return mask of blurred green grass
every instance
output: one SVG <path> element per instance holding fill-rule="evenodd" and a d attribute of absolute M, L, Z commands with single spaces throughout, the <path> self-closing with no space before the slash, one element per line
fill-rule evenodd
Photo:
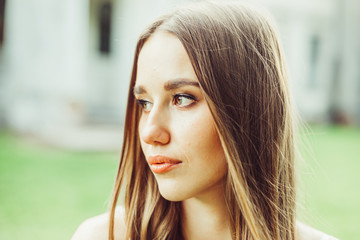
<path fill-rule="evenodd" d="M 47 239 L 60 240 L 69 239 L 83 219 L 106 212 L 116 172 L 119 154 L 111 153 L 68 152 L 48 147 L 29 141 L 25 141 L 8 133 L 0 132 L 0 239 L 38 239 Z"/>
<path fill-rule="evenodd" d="M 114 153 L 76 152 L 64 151 L 32 142 L 3 131 L 0 135 L 0 239 L 69 239 L 79 224 L 85 219 L 106 211 L 116 172 L 119 154 Z M 358 231 L 358 219 L 360 215 L 360 194 L 357 188 L 360 178 L 358 172 L 360 168 L 360 129 L 352 127 L 317 126 L 312 128 L 312 133 L 306 137 L 313 153 L 303 155 L 307 162 L 301 164 L 298 171 L 302 182 L 300 193 L 301 197 L 300 218 L 309 224 L 341 239 L 360 239 Z"/>
<path fill-rule="evenodd" d="M 306 163 L 301 163 L 299 168 L 300 188 L 300 195 L 302 207 L 299 208 L 300 219 L 319 229 L 340 239 L 360 239 L 359 225 L 360 219 L 360 193 L 358 186 L 360 182 L 360 129 L 355 127 L 325 126 L 312 126 L 309 133 L 302 136 L 309 146 L 302 146 L 300 150 Z"/>

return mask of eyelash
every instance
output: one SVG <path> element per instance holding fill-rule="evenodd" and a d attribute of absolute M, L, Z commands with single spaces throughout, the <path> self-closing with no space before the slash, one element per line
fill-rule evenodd
<path fill-rule="evenodd" d="M 137 99 L 136 102 L 141 108 L 144 112 L 147 112 L 151 110 L 146 110 L 146 104 L 153 104 L 149 101 L 144 99 Z"/>
<path fill-rule="evenodd" d="M 192 101 L 190 102 L 192 103 L 190 103 L 183 107 L 188 107 L 192 106 L 196 101 L 197 103 L 197 100 L 195 96 L 188 94 L 175 94 L 174 96 L 173 94 L 173 99 L 172 101 L 175 106 L 176 104 L 176 100 L 180 98 L 185 98 Z"/>
<path fill-rule="evenodd" d="M 184 108 L 190 107 L 198 101 L 196 97 L 192 95 L 188 94 L 174 94 L 172 98 L 172 103 L 175 105 L 177 105 L 176 102 L 179 98 L 185 98 L 191 101 L 192 102 L 184 106 L 179 106 L 178 104 L 179 107 Z M 136 101 L 139 106 L 141 107 L 144 112 L 148 112 L 152 109 L 149 110 L 146 110 L 146 104 L 153 104 L 149 101 L 144 99 L 137 99 Z"/>

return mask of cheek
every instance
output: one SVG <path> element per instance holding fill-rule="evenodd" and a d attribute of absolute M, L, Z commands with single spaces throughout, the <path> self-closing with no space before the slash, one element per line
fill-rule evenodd
<path fill-rule="evenodd" d="M 145 143 L 142 138 L 141 135 L 142 137 L 141 133 L 142 133 L 145 122 L 145 121 L 141 119 L 144 119 L 140 117 L 140 119 L 138 125 L 138 132 L 137 132 L 139 140 L 140 140 L 140 144 L 141 148 L 145 154 L 146 152 L 146 150 L 148 145 L 146 144 Z"/>
<path fill-rule="evenodd" d="M 200 158 L 205 158 L 209 160 L 214 159 L 218 159 L 218 157 L 223 157 L 224 153 L 221 144 L 215 125 L 214 121 L 209 111 L 204 111 L 199 114 L 193 115 L 191 119 L 184 120 L 178 129 L 178 133 L 179 139 L 183 139 L 183 143 L 182 145 L 185 149 L 189 149 L 192 154 L 196 154 Z"/>

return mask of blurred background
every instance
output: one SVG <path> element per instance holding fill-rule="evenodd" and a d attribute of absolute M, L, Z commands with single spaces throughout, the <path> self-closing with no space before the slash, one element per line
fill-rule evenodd
<path fill-rule="evenodd" d="M 0 239 L 69 239 L 82 220 L 106 211 L 116 173 L 122 139 L 122 132 L 129 80 L 136 40 L 143 28 L 156 17 L 178 6 L 191 1 L 176 0 L 0 0 Z M 299 218 L 309 224 L 341 239 L 360 239 L 358 229 L 360 221 L 360 194 L 358 189 L 360 161 L 360 0 L 355 0 L 253 0 L 269 10 L 276 20 L 287 59 L 289 69 L 291 90 L 300 116 L 310 126 L 301 130 L 299 146 L 304 158 L 299 164 Z"/>

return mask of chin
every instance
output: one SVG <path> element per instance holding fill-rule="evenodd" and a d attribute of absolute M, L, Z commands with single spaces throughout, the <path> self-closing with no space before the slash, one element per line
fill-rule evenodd
<path fill-rule="evenodd" d="M 166 189 L 164 190 L 160 188 L 159 190 L 162 197 L 169 201 L 171 201 L 176 202 L 185 200 L 187 198 L 180 192 L 176 191 L 176 192 L 172 190 L 168 190 Z"/>
<path fill-rule="evenodd" d="M 162 194 L 160 191 L 161 196 L 165 199 L 172 202 L 179 202 L 184 200 L 184 199 L 178 196 L 170 195 Z"/>
<path fill-rule="evenodd" d="M 169 201 L 171 201 L 176 202 L 185 200 L 189 198 L 191 198 L 185 188 L 185 191 L 177 185 L 162 183 L 158 183 L 159 191 L 162 197 Z"/>

